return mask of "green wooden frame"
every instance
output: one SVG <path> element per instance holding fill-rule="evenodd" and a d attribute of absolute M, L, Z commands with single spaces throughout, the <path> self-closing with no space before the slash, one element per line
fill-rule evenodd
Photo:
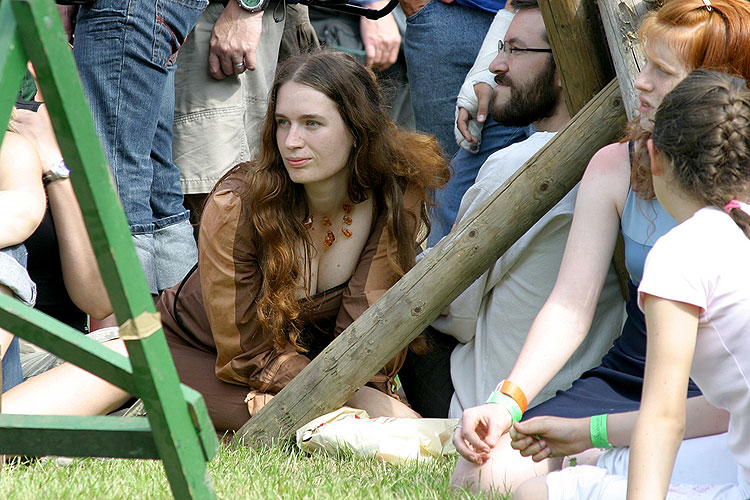
<path fill-rule="evenodd" d="M 131 418 L 0 415 L 0 453 L 38 455 L 96 456 L 161 459 L 175 498 L 206 499 L 215 497 L 206 464 L 218 452 L 218 441 L 201 395 L 180 383 L 160 323 L 150 328 L 140 323 L 155 314 L 154 305 L 132 243 L 130 231 L 93 124 L 73 58 L 55 4 L 50 0 L 0 0 L 0 130 L 5 130 L 23 78 L 27 59 L 33 62 L 61 149 L 71 170 L 71 180 L 82 210 L 100 270 L 119 324 L 130 323 L 133 340 L 125 340 L 129 359 L 106 348 L 65 325 L 9 297 L 0 296 L 0 326 L 120 387 L 143 400 L 148 416 Z"/>

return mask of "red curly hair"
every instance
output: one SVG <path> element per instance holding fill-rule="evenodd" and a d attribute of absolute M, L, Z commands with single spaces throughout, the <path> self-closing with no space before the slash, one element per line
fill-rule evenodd
<path fill-rule="evenodd" d="M 649 44 L 664 43 L 671 47 L 685 64 L 688 71 L 700 68 L 732 74 L 750 81 L 750 3 L 746 0 L 710 0 L 710 9 L 700 0 L 669 0 L 658 10 L 647 13 L 642 23 L 639 36 L 648 54 Z M 633 167 L 631 173 L 631 187 L 642 199 L 652 199 L 654 194 L 646 143 L 652 134 L 641 126 L 640 119 L 631 121 L 628 137 L 633 143 Z"/>

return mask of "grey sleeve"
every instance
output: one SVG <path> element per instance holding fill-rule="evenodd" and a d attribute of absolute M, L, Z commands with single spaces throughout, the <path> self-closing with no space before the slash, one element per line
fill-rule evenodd
<path fill-rule="evenodd" d="M 27 254 L 24 245 L 16 245 L 14 246 L 0 249 L 0 284 L 9 288 L 16 298 L 28 306 L 34 306 L 36 299 L 36 286 L 29 276 L 25 267 Z"/>

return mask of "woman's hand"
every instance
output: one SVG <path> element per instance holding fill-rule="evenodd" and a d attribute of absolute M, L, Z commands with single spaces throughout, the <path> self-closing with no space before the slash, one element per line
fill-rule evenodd
<path fill-rule="evenodd" d="M 524 422 L 515 423 L 509 433 L 511 438 L 511 446 L 520 452 L 523 457 L 531 456 L 535 462 L 539 462 L 549 457 L 555 457 L 575 455 L 591 448 L 592 444 L 590 439 L 589 418 L 567 418 L 543 416 L 534 418 Z"/>
<path fill-rule="evenodd" d="M 465 409 L 454 434 L 453 442 L 458 452 L 467 460 L 477 465 L 482 465 L 487 461 L 492 450 L 497 444 L 500 438 L 511 426 L 511 417 L 507 409 L 500 405 L 493 403 Z"/>

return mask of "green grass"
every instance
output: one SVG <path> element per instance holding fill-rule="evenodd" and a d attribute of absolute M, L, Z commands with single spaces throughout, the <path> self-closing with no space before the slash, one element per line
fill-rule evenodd
<path fill-rule="evenodd" d="M 429 499 L 486 499 L 502 497 L 451 489 L 449 480 L 456 458 L 447 458 L 413 465 L 399 466 L 375 460 L 364 460 L 349 456 L 333 458 L 320 454 L 308 455 L 290 446 L 259 450 L 223 447 L 209 467 L 217 497 L 225 499 Z M 49 458 L 27 464 L 9 463 L 0 470 L 0 499 L 31 499 L 56 500 L 71 499 L 142 500 L 171 499 L 171 494 L 160 462 L 147 460 L 75 459 L 70 465 L 62 466 Z"/>

